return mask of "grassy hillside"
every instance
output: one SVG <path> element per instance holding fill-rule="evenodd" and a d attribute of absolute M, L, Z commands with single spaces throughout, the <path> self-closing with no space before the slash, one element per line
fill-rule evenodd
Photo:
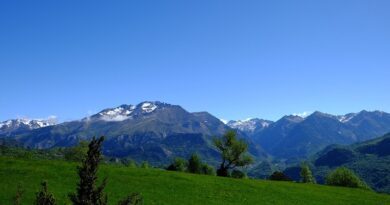
<path fill-rule="evenodd" d="M 155 169 L 145 169 L 108 165 L 102 165 L 100 175 L 109 177 L 107 191 L 110 204 L 114 204 L 130 192 L 141 192 L 145 199 L 145 204 L 181 204 L 299 204 L 390 204 L 390 196 L 357 189 L 299 184 L 287 182 L 275 182 L 259 180 L 243 180 L 174 172 Z M 26 191 L 23 200 L 24 204 L 32 204 L 34 193 L 38 190 L 40 181 L 45 178 L 49 183 L 49 189 L 53 191 L 60 204 L 68 203 L 67 194 L 74 190 L 77 179 L 75 168 L 76 164 L 63 161 L 43 160 L 24 160 L 5 157 L 0 157 L 0 204 L 11 204 L 11 199 L 15 192 L 17 183 L 21 183 Z"/>

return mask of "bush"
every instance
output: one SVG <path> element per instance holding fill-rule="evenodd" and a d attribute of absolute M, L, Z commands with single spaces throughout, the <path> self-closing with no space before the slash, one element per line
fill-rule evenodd
<path fill-rule="evenodd" d="M 280 181 L 292 181 L 289 177 L 284 174 L 283 172 L 275 171 L 269 178 L 269 180 Z"/>
<path fill-rule="evenodd" d="M 35 204 L 38 205 L 55 205 L 56 203 L 56 201 L 52 193 L 51 194 L 48 190 L 47 182 L 45 181 L 44 180 L 41 184 L 42 188 L 41 191 L 37 192 L 36 195 L 36 200 Z"/>
<path fill-rule="evenodd" d="M 201 172 L 202 162 L 200 160 L 199 156 L 196 154 L 192 154 L 188 161 L 188 166 L 187 168 L 188 172 L 193 173 L 200 174 Z"/>
<path fill-rule="evenodd" d="M 118 205 L 142 205 L 143 203 L 143 197 L 138 193 L 132 193 L 132 194 L 128 196 L 123 200 L 119 201 Z"/>
<path fill-rule="evenodd" d="M 355 188 L 370 189 L 367 184 L 360 179 L 355 173 L 347 168 L 344 167 L 340 167 L 335 170 L 329 174 L 326 178 L 326 184 L 328 185 L 337 186 L 350 187 Z"/>
<path fill-rule="evenodd" d="M 144 161 L 142 162 L 140 167 L 143 168 L 145 168 L 146 169 L 150 167 L 148 162 L 146 161 Z"/>
<path fill-rule="evenodd" d="M 247 178 L 247 177 L 246 173 L 242 172 L 243 171 L 237 170 L 236 169 L 231 172 L 231 177 L 234 178 L 238 178 L 240 179 Z"/>
<path fill-rule="evenodd" d="M 213 167 L 206 164 L 202 164 L 201 170 L 202 174 L 209 175 L 214 175 L 212 176 L 216 175 L 215 169 Z"/>
<path fill-rule="evenodd" d="M 24 191 L 21 184 L 18 184 L 17 187 L 15 195 L 13 198 L 13 204 L 16 205 L 21 205 L 22 195 L 23 197 Z"/>
<path fill-rule="evenodd" d="M 167 170 L 174 171 L 178 171 L 182 172 L 186 171 L 187 164 L 186 160 L 185 160 L 181 158 L 175 158 L 173 162 L 167 167 Z"/>

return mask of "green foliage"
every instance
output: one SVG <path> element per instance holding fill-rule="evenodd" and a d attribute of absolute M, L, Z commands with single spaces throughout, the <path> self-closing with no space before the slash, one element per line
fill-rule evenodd
<path fill-rule="evenodd" d="M 188 167 L 187 169 L 189 173 L 193 173 L 200 174 L 202 173 L 201 167 L 202 169 L 202 163 L 199 156 L 196 154 L 192 154 L 189 159 L 188 162 Z"/>
<path fill-rule="evenodd" d="M 289 177 L 284 174 L 283 172 L 275 171 L 269 178 L 269 180 L 278 181 L 292 181 Z"/>
<path fill-rule="evenodd" d="M 229 175 L 229 170 L 234 168 L 239 167 L 245 166 L 252 163 L 253 159 L 248 155 L 246 153 L 248 149 L 247 143 L 242 139 L 238 140 L 235 131 L 228 131 L 220 138 L 214 138 L 214 144 L 221 153 L 222 161 L 216 175 L 226 177 Z"/>
<path fill-rule="evenodd" d="M 121 160 L 121 163 L 126 166 L 132 168 L 136 168 L 137 166 L 136 162 L 132 159 L 128 158 L 125 158 Z"/>
<path fill-rule="evenodd" d="M 79 183 L 77 185 L 77 192 L 69 194 L 69 197 L 73 204 L 74 205 L 107 205 L 107 196 L 103 192 L 107 182 L 107 178 L 104 179 L 100 186 L 97 186 L 97 175 L 99 164 L 102 159 L 101 151 L 101 147 L 104 140 L 104 136 L 96 140 L 95 136 L 89 144 L 89 148 L 86 156 L 83 160 L 81 166 L 78 166 Z"/>
<path fill-rule="evenodd" d="M 53 194 L 48 191 L 48 186 L 46 181 L 43 181 L 41 184 L 41 189 L 40 191 L 36 193 L 36 196 L 35 205 L 55 205 L 56 203 L 56 201 L 53 195 Z"/>
<path fill-rule="evenodd" d="M 144 161 L 142 162 L 140 167 L 146 169 L 150 167 L 149 163 L 147 162 L 149 161 Z"/>
<path fill-rule="evenodd" d="M 309 167 L 306 163 L 302 163 L 301 168 L 300 177 L 301 175 L 301 182 L 304 183 L 314 183 L 312 184 L 316 183 L 316 181 L 312 174 L 312 173 Z"/>
<path fill-rule="evenodd" d="M 231 177 L 234 178 L 238 178 L 240 179 L 247 178 L 247 177 L 246 173 L 243 172 L 239 170 L 236 169 L 231 172 Z"/>
<path fill-rule="evenodd" d="M 137 193 L 132 193 L 132 194 L 128 196 L 124 199 L 120 201 L 119 201 L 118 205 L 142 205 L 143 203 L 143 196 L 142 198 L 141 194 Z"/>
<path fill-rule="evenodd" d="M 212 176 L 216 175 L 215 169 L 213 167 L 206 164 L 202 164 L 201 169 L 201 173 L 207 175 L 212 175 Z"/>
<path fill-rule="evenodd" d="M 65 151 L 64 156 L 65 159 L 71 161 L 75 161 L 79 162 L 83 161 L 87 154 L 88 150 L 88 142 L 86 141 L 81 141 L 80 140 L 79 145 L 69 148 Z"/>
<path fill-rule="evenodd" d="M 341 204 L 362 204 L 366 205 L 385 204 L 390 204 L 390 196 L 385 194 L 378 194 L 374 192 L 358 189 L 342 188 L 331 186 L 291 183 L 263 180 L 238 180 L 227 178 L 167 171 L 158 169 L 147 169 L 135 168 L 131 169 L 127 167 L 101 163 L 99 170 L 100 176 L 109 175 L 109 182 L 105 190 L 108 195 L 109 204 L 115 205 L 130 193 L 139 191 L 144 197 L 144 204 L 167 204 L 172 205 L 195 204 L 220 205 L 261 204 L 292 204 L 297 205 L 314 204 L 318 205 Z M 7 205 L 12 204 L 12 197 L 15 193 L 16 182 L 20 182 L 25 191 L 21 204 L 30 205 L 34 203 L 36 190 L 38 190 L 41 179 L 49 180 L 49 189 L 56 196 L 57 204 L 62 205 L 72 205 L 66 193 L 75 188 L 75 184 L 78 180 L 78 176 L 74 169 L 75 163 L 62 160 L 33 160 L 17 159 L 9 157 L 0 157 L 0 205 Z"/>
<path fill-rule="evenodd" d="M 167 170 L 173 171 L 177 171 L 182 172 L 186 171 L 187 167 L 187 161 L 181 158 L 175 158 L 173 162 L 167 167 Z"/>
<path fill-rule="evenodd" d="M 335 170 L 329 174 L 326 178 L 326 184 L 329 185 L 336 186 L 340 186 L 356 188 L 360 188 L 369 190 L 370 189 L 365 182 L 364 182 L 352 171 L 345 167 L 340 167 Z"/>
<path fill-rule="evenodd" d="M 21 205 L 21 203 L 22 197 L 24 193 L 24 191 L 21 184 L 18 184 L 16 190 L 15 196 L 13 198 L 13 204 L 16 205 Z"/>

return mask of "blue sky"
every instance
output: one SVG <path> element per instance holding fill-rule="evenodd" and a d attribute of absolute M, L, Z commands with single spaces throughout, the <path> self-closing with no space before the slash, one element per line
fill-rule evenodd
<path fill-rule="evenodd" d="M 42 118 L 55 114 L 62 121 L 77 119 L 105 108 L 125 104 L 135 104 L 145 100 L 157 100 L 180 105 L 190 111 L 207 111 L 222 119 L 241 119 L 249 117 L 258 117 L 275 120 L 286 114 L 317 110 L 337 114 L 359 111 L 363 109 L 390 111 L 390 1 L 369 0 L 269 1 L 252 1 L 206 0 L 188 1 L 184 0 L 170 1 L 53 1 L 0 1 L 0 71 L 1 79 L 0 120 L 18 117 Z"/>

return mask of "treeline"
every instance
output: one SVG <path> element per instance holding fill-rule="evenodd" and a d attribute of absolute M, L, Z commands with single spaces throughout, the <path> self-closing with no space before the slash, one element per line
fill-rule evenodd
<path fill-rule="evenodd" d="M 332 186 L 340 186 L 354 188 L 359 188 L 369 190 L 371 190 L 371 188 L 351 170 L 345 167 L 339 167 L 329 173 L 326 177 L 325 184 Z M 303 183 L 307 183 L 316 184 L 316 181 L 309 167 L 306 163 L 302 163 L 301 167 L 300 176 L 300 180 L 299 182 Z M 294 181 L 282 172 L 276 170 L 269 178 L 269 180 L 284 181 Z"/>

